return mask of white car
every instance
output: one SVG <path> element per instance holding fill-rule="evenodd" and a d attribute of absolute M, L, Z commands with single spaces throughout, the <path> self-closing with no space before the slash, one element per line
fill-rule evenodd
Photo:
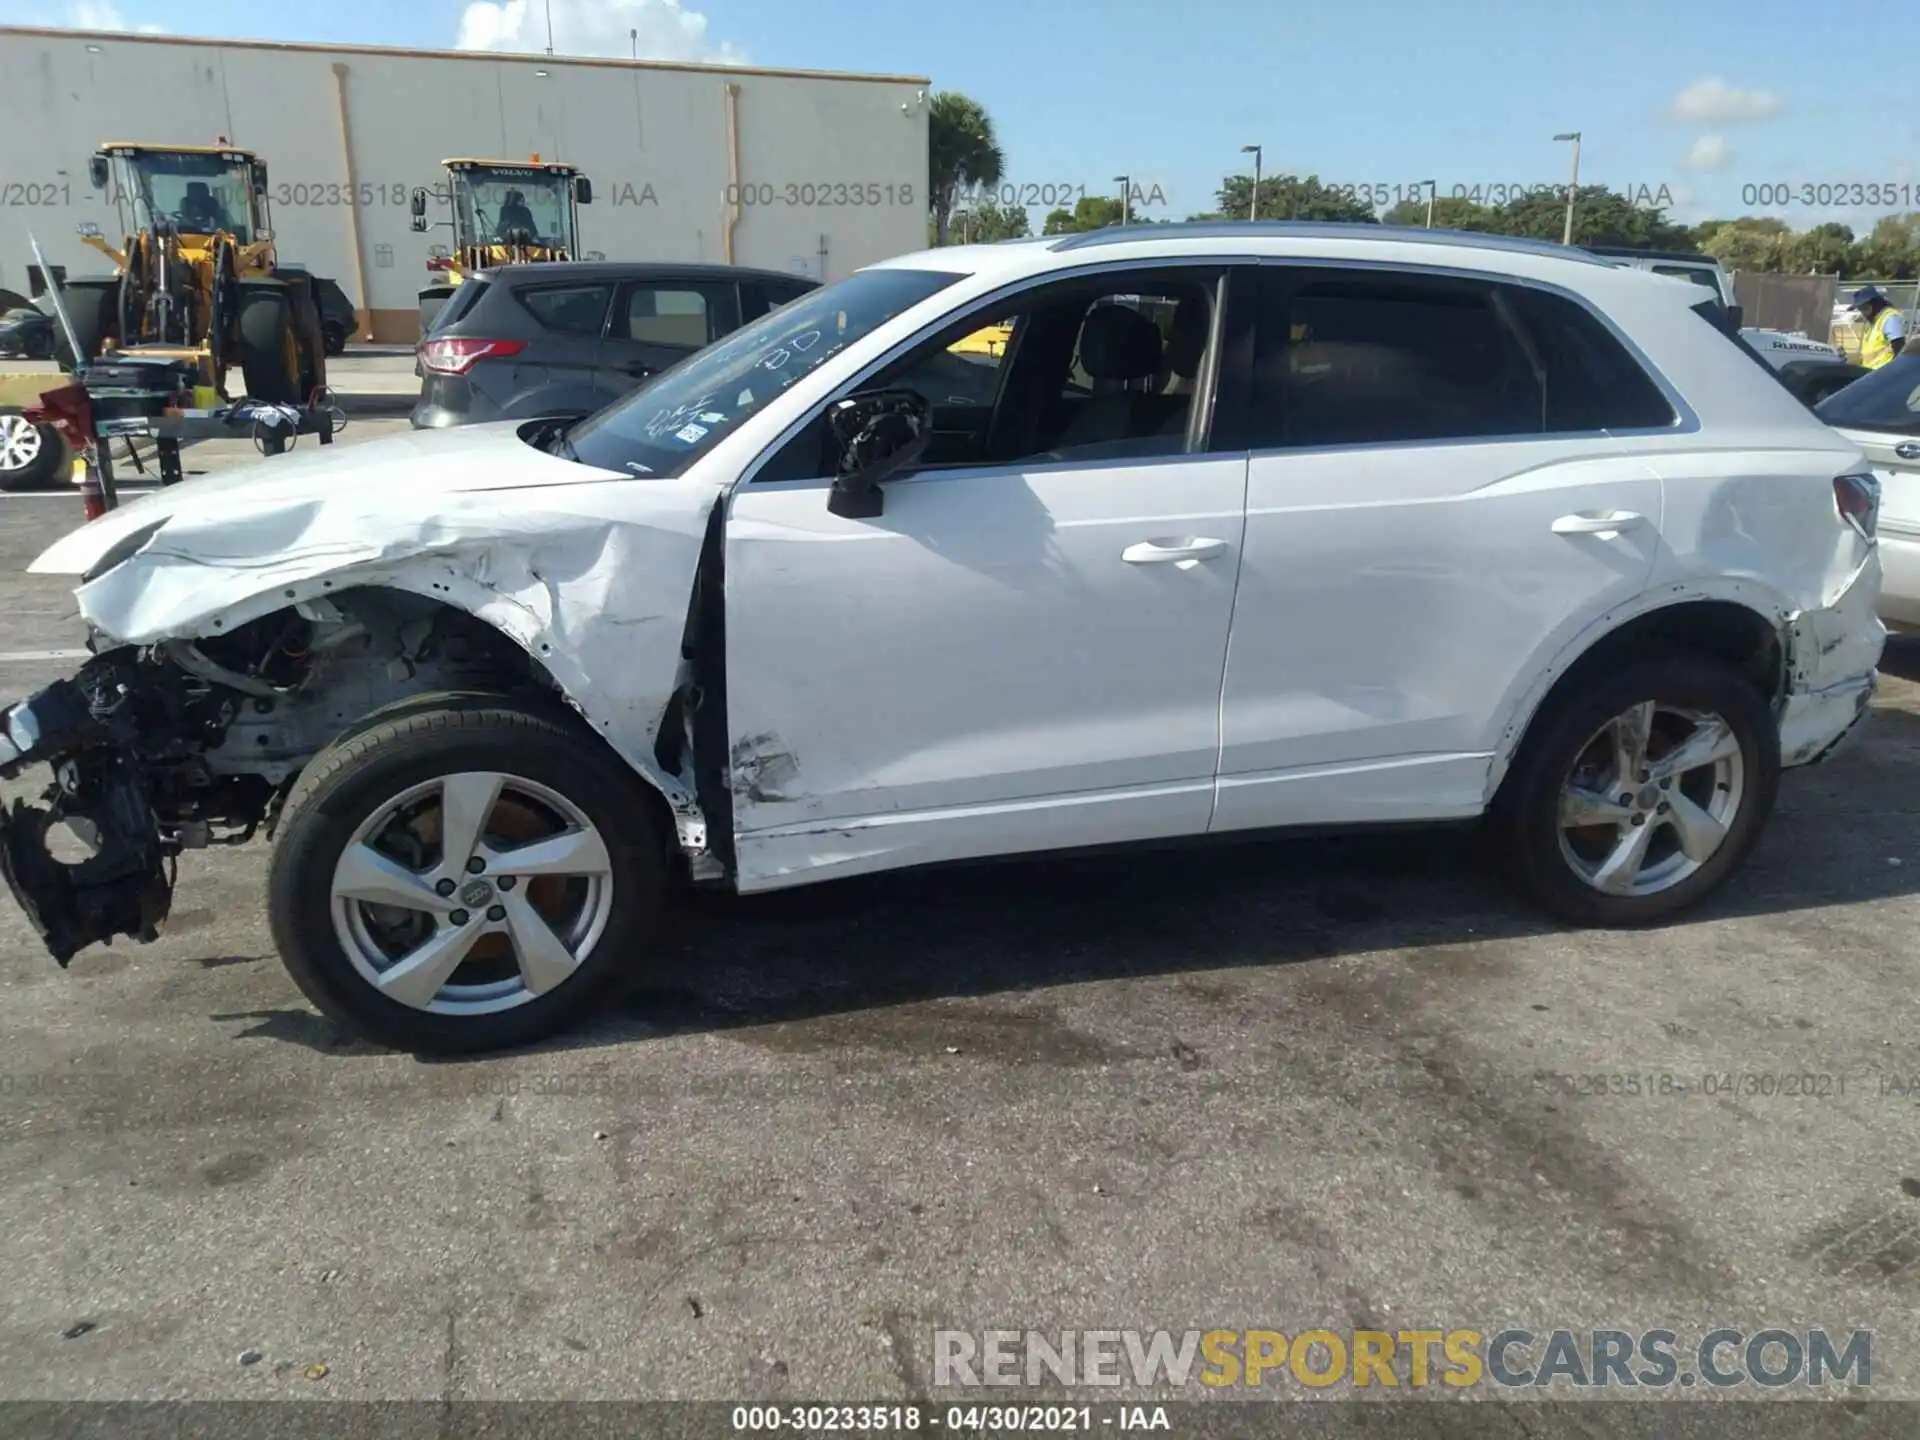
<path fill-rule="evenodd" d="M 556 1029 L 648 960 L 648 935 L 676 879 L 752 892 L 931 862 L 1277 828 L 1489 820 L 1527 893 L 1557 917 L 1601 926 L 1661 921 L 1715 889 L 1751 851 L 1783 770 L 1824 758 L 1866 713 L 1881 649 L 1875 484 L 1857 449 L 1808 413 L 1671 283 L 1548 244 L 1365 227 L 1220 223 L 1129 228 L 903 256 L 796 299 L 582 422 L 506 422 L 287 457 L 160 491 L 58 541 L 32 570 L 73 576 L 97 656 L 7 715 L 4 773 L 51 761 L 49 802 L 6 818 L 6 876 L 58 959 L 118 934 L 152 937 L 168 909 L 175 852 L 270 831 L 272 933 L 299 987 L 341 1023 L 392 1046 L 453 1052 L 520 1042 Z M 1010 335 L 987 386 L 949 348 L 1002 322 Z M 68 867 L 43 842 L 54 819 L 72 820 L 96 853 Z"/>
<path fill-rule="evenodd" d="M 1904 352 L 1886 365 L 1869 373 L 1819 404 L 1815 413 L 1866 454 L 1883 489 L 1879 525 L 1881 560 L 1884 576 L 1878 611 L 1888 627 L 1907 632 L 1920 632 L 1920 352 Z"/>

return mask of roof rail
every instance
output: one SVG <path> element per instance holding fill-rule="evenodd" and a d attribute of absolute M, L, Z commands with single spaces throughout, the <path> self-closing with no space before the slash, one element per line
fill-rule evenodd
<path fill-rule="evenodd" d="M 1477 248 L 1549 256 L 1598 265 L 1607 263 L 1579 247 L 1571 247 L 1550 241 L 1485 233 L 1354 222 L 1208 220 L 1186 222 L 1113 226 L 1061 237 L 1050 247 L 1056 251 L 1068 251 L 1154 238 L 1173 239 L 1350 239 Z"/>

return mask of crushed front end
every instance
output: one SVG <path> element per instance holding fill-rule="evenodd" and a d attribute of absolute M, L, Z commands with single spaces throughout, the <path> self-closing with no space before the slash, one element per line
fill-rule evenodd
<path fill-rule="evenodd" d="M 162 650 L 120 647 L 95 656 L 75 676 L 54 683 L 6 712 L 0 736 L 0 777 L 11 779 L 44 762 L 52 775 L 37 804 L 15 797 L 0 818 L 0 866 L 13 895 L 62 967 L 85 945 L 123 935 L 152 942 L 169 910 L 175 858 L 182 848 L 245 841 L 262 820 L 276 787 L 261 775 L 218 776 L 207 762 L 207 750 L 223 738 L 248 697 L 184 671 Z"/>

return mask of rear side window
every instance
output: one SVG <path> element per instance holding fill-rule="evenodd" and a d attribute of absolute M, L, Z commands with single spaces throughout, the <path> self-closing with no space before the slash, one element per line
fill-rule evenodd
<path fill-rule="evenodd" d="M 1538 363 L 1543 396 L 1542 425 L 1547 433 L 1658 428 L 1673 425 L 1678 419 L 1670 403 L 1628 350 L 1591 312 L 1568 298 L 1516 285 L 1502 293 Z"/>
<path fill-rule="evenodd" d="M 610 284 L 547 287 L 520 291 L 518 297 L 520 302 L 545 328 L 561 333 L 599 336 L 613 289 Z"/>
<path fill-rule="evenodd" d="M 1370 444 L 1538 433 L 1542 430 L 1540 385 L 1520 343 L 1493 304 L 1493 286 L 1441 277 L 1291 271 L 1274 267 L 1263 270 L 1252 423 L 1254 448 Z"/>

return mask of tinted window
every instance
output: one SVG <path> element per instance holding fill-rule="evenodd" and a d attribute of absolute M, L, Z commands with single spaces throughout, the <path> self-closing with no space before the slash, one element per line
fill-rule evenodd
<path fill-rule="evenodd" d="M 575 457 L 585 464 L 646 475 L 678 475 L 790 386 L 849 345 L 961 278 L 955 274 L 902 268 L 879 268 L 859 272 L 832 286 L 814 290 L 701 351 L 577 425 L 566 435 Z"/>
<path fill-rule="evenodd" d="M 1631 354 L 1590 311 L 1570 299 L 1517 285 L 1503 289 L 1503 295 L 1539 363 L 1544 394 L 1543 425 L 1548 433 L 1651 428 L 1672 425 L 1677 418 L 1669 402 Z"/>
<path fill-rule="evenodd" d="M 1176 455 L 1185 452 L 1219 284 L 1216 275 L 1156 267 L 1144 272 L 1121 272 L 1037 287 L 1008 309 L 972 315 L 953 324 L 875 377 L 869 388 L 913 390 L 929 403 L 933 432 L 920 469 L 1083 462 Z M 831 474 L 834 459 L 823 420 L 818 417 L 757 475 L 766 482 Z"/>
<path fill-rule="evenodd" d="M 691 350 L 703 347 L 730 327 L 725 313 L 731 309 L 725 287 L 671 283 L 641 284 L 630 287 L 620 320 L 625 339 Z"/>
<path fill-rule="evenodd" d="M 457 322 L 472 310 L 489 287 L 490 282 L 483 278 L 473 277 L 456 287 L 437 313 L 429 329 L 429 334 L 436 334 L 445 330 Z"/>
<path fill-rule="evenodd" d="M 530 289 L 519 292 L 519 301 L 548 329 L 571 334 L 599 335 L 613 288 L 605 284 Z"/>
<path fill-rule="evenodd" d="M 1298 272 L 1269 268 L 1262 272 L 1262 310 L 1257 348 L 1252 428 L 1254 446 L 1318 446 L 1541 433 L 1543 393 L 1533 365 L 1495 306 L 1491 285 L 1437 278 Z"/>
<path fill-rule="evenodd" d="M 1814 411 L 1826 424 L 1904 434 L 1920 434 L 1920 351 L 1904 352 L 1887 364 L 1860 377 L 1818 404 Z"/>

